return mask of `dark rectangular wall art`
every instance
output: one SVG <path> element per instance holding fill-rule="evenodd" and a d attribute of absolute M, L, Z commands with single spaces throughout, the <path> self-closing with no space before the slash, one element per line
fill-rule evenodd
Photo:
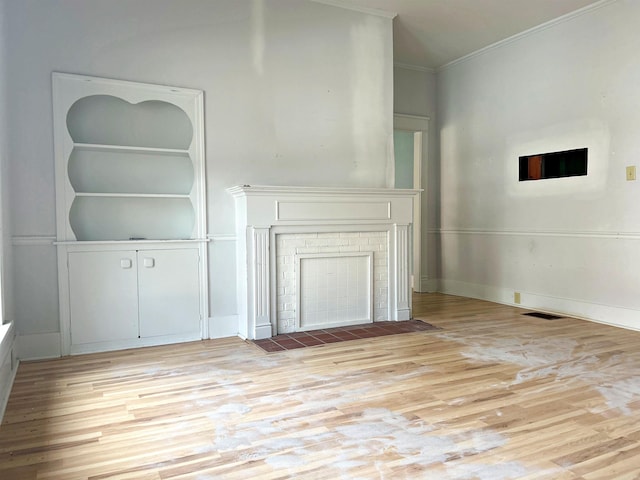
<path fill-rule="evenodd" d="M 586 148 L 572 150 L 524 156 L 519 157 L 519 181 L 538 180 L 545 179 L 587 175 L 587 167 L 588 149 Z"/>

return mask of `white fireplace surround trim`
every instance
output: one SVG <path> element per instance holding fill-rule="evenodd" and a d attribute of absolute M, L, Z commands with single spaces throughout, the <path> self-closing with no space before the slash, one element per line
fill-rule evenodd
<path fill-rule="evenodd" d="M 242 338 L 255 339 L 267 338 L 277 334 L 276 309 L 276 256 L 275 247 L 277 234 L 348 232 L 387 232 L 388 244 L 388 320 L 406 320 L 411 318 L 410 285 L 410 232 L 413 214 L 413 199 L 421 190 L 396 189 L 254 186 L 245 185 L 230 188 L 226 191 L 234 196 L 236 211 L 238 302 L 239 324 L 239 334 Z"/>

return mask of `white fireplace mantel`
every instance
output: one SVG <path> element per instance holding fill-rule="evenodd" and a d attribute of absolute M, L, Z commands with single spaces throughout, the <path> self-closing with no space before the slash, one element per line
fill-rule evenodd
<path fill-rule="evenodd" d="M 236 213 L 238 302 L 240 337 L 251 339 L 267 338 L 277 334 L 275 303 L 275 239 L 278 234 L 301 234 L 331 232 L 386 232 L 388 240 L 388 289 L 387 294 L 388 320 L 406 320 L 411 318 L 410 259 L 410 230 L 413 219 L 413 199 L 421 190 L 396 189 L 257 186 L 244 185 L 230 188 L 226 191 L 234 196 Z"/>

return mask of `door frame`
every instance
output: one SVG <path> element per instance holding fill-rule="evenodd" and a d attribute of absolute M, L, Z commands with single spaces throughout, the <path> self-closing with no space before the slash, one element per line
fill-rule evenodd
<path fill-rule="evenodd" d="M 422 292 L 426 290 L 426 285 L 423 285 L 422 268 L 422 225 L 427 223 L 423 221 L 422 212 L 422 197 L 426 198 L 425 191 L 426 182 L 423 178 L 428 164 L 428 138 L 430 117 L 395 113 L 393 126 L 394 130 L 414 132 L 414 189 L 422 189 L 422 192 L 414 196 L 414 216 L 412 228 L 412 287 L 414 291 Z"/>

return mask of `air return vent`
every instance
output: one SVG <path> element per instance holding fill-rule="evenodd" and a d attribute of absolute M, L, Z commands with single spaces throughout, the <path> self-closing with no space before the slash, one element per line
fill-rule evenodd
<path fill-rule="evenodd" d="M 544 313 L 540 312 L 528 312 L 530 313 L 525 313 L 522 315 L 549 320 L 554 320 L 563 318 L 563 317 L 551 314 Z"/>

